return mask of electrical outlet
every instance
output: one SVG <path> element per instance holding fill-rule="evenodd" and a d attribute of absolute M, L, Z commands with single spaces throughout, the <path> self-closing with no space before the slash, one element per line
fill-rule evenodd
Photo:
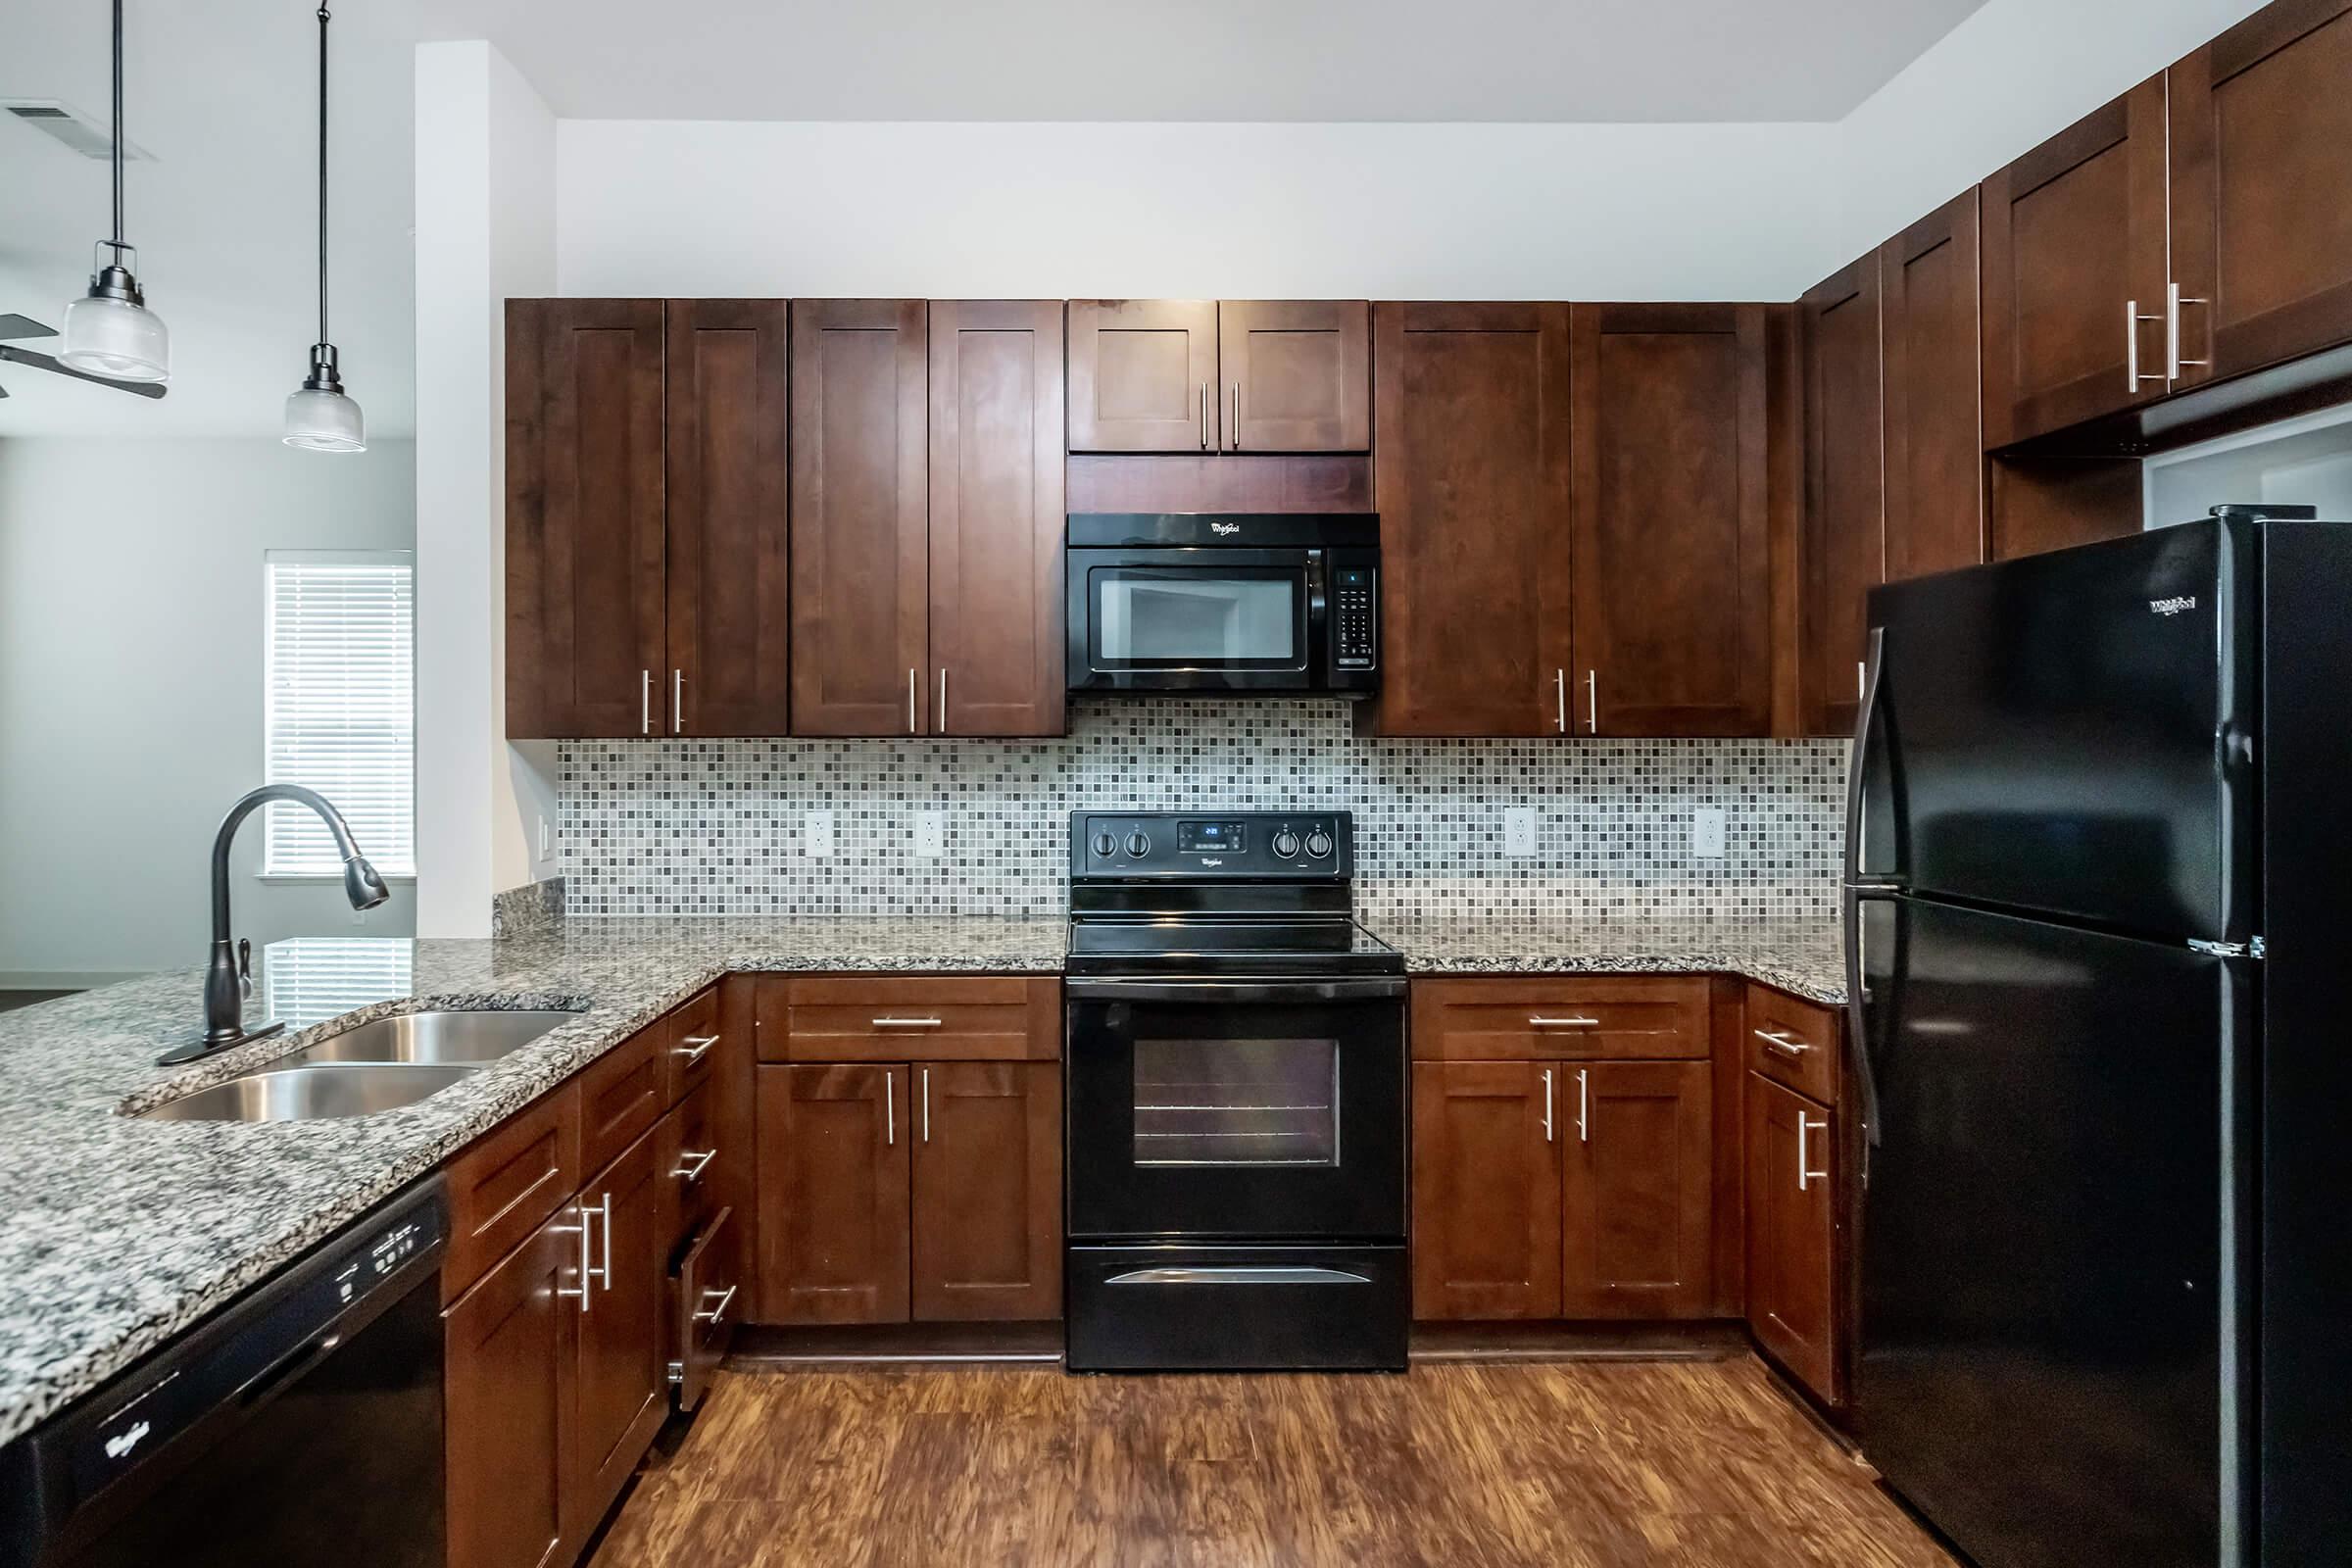
<path fill-rule="evenodd" d="M 945 836 L 945 812 L 940 810 L 923 810 L 916 813 L 914 840 L 914 853 L 919 857 L 937 857 L 944 854 Z"/>
<path fill-rule="evenodd" d="M 1524 807 L 1510 807 L 1503 811 L 1503 855 L 1518 858 L 1533 857 L 1537 852 L 1537 826 L 1535 808 Z"/>
<path fill-rule="evenodd" d="M 823 858 L 834 855 L 834 814 L 833 810 L 820 808 L 808 811 L 805 817 L 805 852 L 808 857 Z"/>
<path fill-rule="evenodd" d="M 537 818 L 537 858 L 542 862 L 551 861 L 554 857 L 554 835 L 551 823 L 543 814 Z"/>
<path fill-rule="evenodd" d="M 1722 858 L 1726 856 L 1727 812 L 1724 808 L 1700 807 L 1693 811 L 1690 830 L 1690 849 L 1693 856 L 1702 858 Z"/>

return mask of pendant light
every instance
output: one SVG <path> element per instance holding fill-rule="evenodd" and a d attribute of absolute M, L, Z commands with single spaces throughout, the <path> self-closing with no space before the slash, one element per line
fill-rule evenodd
<path fill-rule="evenodd" d="M 161 383 L 169 379 L 169 333 L 161 318 L 145 308 L 143 293 L 134 274 L 137 252 L 124 241 L 123 42 L 122 0 L 113 0 L 113 238 L 97 244 L 88 294 L 67 305 L 60 363 L 72 370 L 121 381 Z"/>
<path fill-rule="evenodd" d="M 311 348 L 310 374 L 285 402 L 283 442 L 289 446 L 312 451 L 347 453 L 365 451 L 364 422 L 360 406 L 343 392 L 335 345 L 328 341 L 327 187 L 327 30 L 331 12 L 322 4 L 317 13 L 318 24 L 318 340 Z"/>

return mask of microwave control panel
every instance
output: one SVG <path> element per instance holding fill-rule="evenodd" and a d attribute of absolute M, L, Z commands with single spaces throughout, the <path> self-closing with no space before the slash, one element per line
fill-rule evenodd
<path fill-rule="evenodd" d="M 1339 669 L 1369 670 L 1377 666 L 1377 568 L 1366 565 L 1336 566 L 1331 575 L 1334 666 Z"/>

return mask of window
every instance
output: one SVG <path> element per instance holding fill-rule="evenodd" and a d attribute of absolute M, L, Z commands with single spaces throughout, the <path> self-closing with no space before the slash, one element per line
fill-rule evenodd
<path fill-rule="evenodd" d="M 310 787 L 329 799 L 344 815 L 363 853 L 386 876 L 415 875 L 414 817 L 414 559 L 409 552 L 270 552 L 267 556 L 266 779 Z M 340 875 L 343 860 L 322 821 L 302 807 L 272 802 L 267 814 L 264 875 Z"/>

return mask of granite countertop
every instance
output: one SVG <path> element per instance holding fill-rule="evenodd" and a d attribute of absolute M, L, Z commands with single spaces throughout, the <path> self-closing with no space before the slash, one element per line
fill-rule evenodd
<path fill-rule="evenodd" d="M 250 1017 L 273 1012 L 289 1029 L 203 1063 L 164 1070 L 154 1060 L 201 1019 L 201 972 L 168 972 L 0 1015 L 0 1444 L 80 1397 L 393 1194 L 713 979 L 733 971 L 1060 972 L 1067 941 L 1062 918 L 586 918 L 501 940 L 329 940 L 281 943 L 265 952 Z M 222 1080 L 371 1017 L 436 1006 L 580 1007 L 581 1016 L 420 1103 L 368 1117 L 273 1124 L 141 1121 L 122 1114 Z M 1827 1004 L 1843 997 L 1838 934 L 1833 921 L 1621 921 L 1575 923 L 1507 916 L 1368 919 L 1422 973 L 1733 971 Z"/>

